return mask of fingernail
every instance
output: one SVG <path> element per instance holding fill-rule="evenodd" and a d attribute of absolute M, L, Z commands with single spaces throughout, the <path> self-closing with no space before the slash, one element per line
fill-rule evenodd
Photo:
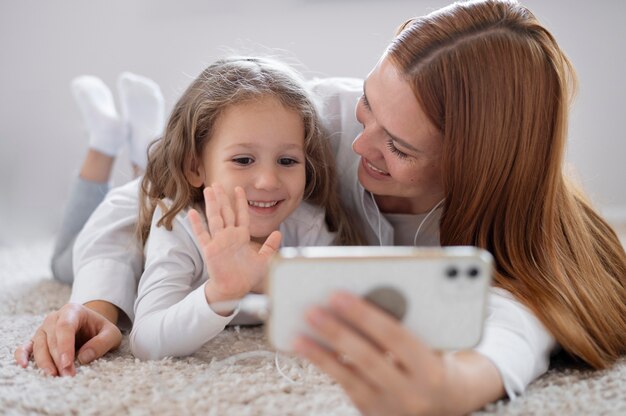
<path fill-rule="evenodd" d="M 71 363 L 69 357 L 67 353 L 63 353 L 61 356 L 61 365 L 63 369 L 67 368 Z"/>
<path fill-rule="evenodd" d="M 337 293 L 331 296 L 330 301 L 331 306 L 338 310 L 350 310 L 353 304 L 353 300 L 351 296 L 347 294 L 343 293 Z"/>
<path fill-rule="evenodd" d="M 56 375 L 56 371 L 51 368 L 48 367 L 43 369 L 45 374 L 48 376 L 54 376 Z"/>
<path fill-rule="evenodd" d="M 81 364 L 87 364 L 95 359 L 95 352 L 91 349 L 87 349 L 78 354 L 78 359 Z"/>

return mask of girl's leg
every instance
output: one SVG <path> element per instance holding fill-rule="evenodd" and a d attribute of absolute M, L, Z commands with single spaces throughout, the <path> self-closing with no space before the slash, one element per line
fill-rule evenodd
<path fill-rule="evenodd" d="M 70 193 L 59 233 L 56 240 L 51 263 L 52 272 L 55 279 L 71 284 L 73 280 L 72 252 L 75 239 L 90 215 L 104 198 L 109 189 L 109 182 L 115 157 L 127 138 L 127 128 L 117 113 L 110 90 L 100 79 L 88 76 L 76 78 L 72 83 L 72 92 L 81 112 L 82 117 L 90 136 L 90 146 L 81 168 L 79 176 L 76 180 Z"/>
<path fill-rule="evenodd" d="M 164 122 L 164 100 L 159 86 L 148 78 L 126 72 L 120 75 L 118 82 L 118 89 L 122 114 L 118 115 L 110 89 L 99 79 L 91 76 L 82 76 L 72 81 L 72 91 L 90 136 L 90 147 L 81 168 L 80 174 L 71 192 L 53 254 L 51 265 L 54 279 L 69 283 L 73 283 L 73 272 L 72 255 L 74 241 L 91 214 L 104 198 L 109 189 L 109 182 L 115 158 L 123 144 L 128 141 L 130 146 L 130 157 L 136 177 L 142 175 L 146 165 L 148 145 L 161 134 Z"/>
<path fill-rule="evenodd" d="M 57 236 L 51 262 L 51 267 L 54 278 L 65 283 L 71 284 L 74 278 L 73 269 L 73 248 L 75 239 L 92 213 L 108 193 L 109 187 L 108 179 L 101 180 L 109 175 L 105 172 L 113 165 L 114 158 L 99 152 L 93 149 L 89 149 L 79 176 L 74 183 L 68 199 L 60 229 Z"/>

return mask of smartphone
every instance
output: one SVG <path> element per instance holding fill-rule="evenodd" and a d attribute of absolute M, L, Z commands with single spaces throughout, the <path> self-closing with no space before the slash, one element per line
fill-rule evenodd
<path fill-rule="evenodd" d="M 486 310 L 487 297 L 493 270 L 493 259 L 490 253 L 479 248 L 466 246 L 429 248 L 407 247 L 345 247 L 324 247 L 282 248 L 271 262 L 269 272 L 269 322 L 267 326 L 268 337 L 276 349 L 290 352 L 296 335 L 303 334 L 314 337 L 309 330 L 304 318 L 305 312 L 312 306 L 326 304 L 331 293 L 337 290 L 347 291 L 363 297 L 396 318 L 410 331 L 432 348 L 440 350 L 454 350 L 470 348 L 480 342 Z"/>

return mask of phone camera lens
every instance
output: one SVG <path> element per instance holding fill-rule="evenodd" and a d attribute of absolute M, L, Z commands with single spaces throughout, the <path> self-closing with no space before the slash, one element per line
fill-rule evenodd
<path fill-rule="evenodd" d="M 458 269 L 455 267 L 449 267 L 446 271 L 446 276 L 451 279 L 453 279 L 457 277 L 458 275 Z"/>
<path fill-rule="evenodd" d="M 475 278 L 479 276 L 480 272 L 480 270 L 476 267 L 472 267 L 468 269 L 467 274 L 470 278 Z"/>

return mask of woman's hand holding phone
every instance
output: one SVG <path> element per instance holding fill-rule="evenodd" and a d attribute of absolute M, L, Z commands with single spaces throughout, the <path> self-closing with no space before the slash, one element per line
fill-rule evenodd
<path fill-rule="evenodd" d="M 497 368 L 491 361 L 477 352 L 469 350 L 452 353 L 444 353 L 433 350 L 414 335 L 396 319 L 360 297 L 344 292 L 337 292 L 330 297 L 328 308 L 314 307 L 308 310 L 306 318 L 316 337 L 324 342 L 324 347 L 313 339 L 305 336 L 298 336 L 294 346 L 297 354 L 309 360 L 341 385 L 362 414 L 408 414 L 421 415 L 444 414 L 460 414 L 459 409 L 478 409 L 487 401 L 496 400 L 505 393 Z M 491 387 L 472 393 L 470 387 L 483 384 Z"/>

